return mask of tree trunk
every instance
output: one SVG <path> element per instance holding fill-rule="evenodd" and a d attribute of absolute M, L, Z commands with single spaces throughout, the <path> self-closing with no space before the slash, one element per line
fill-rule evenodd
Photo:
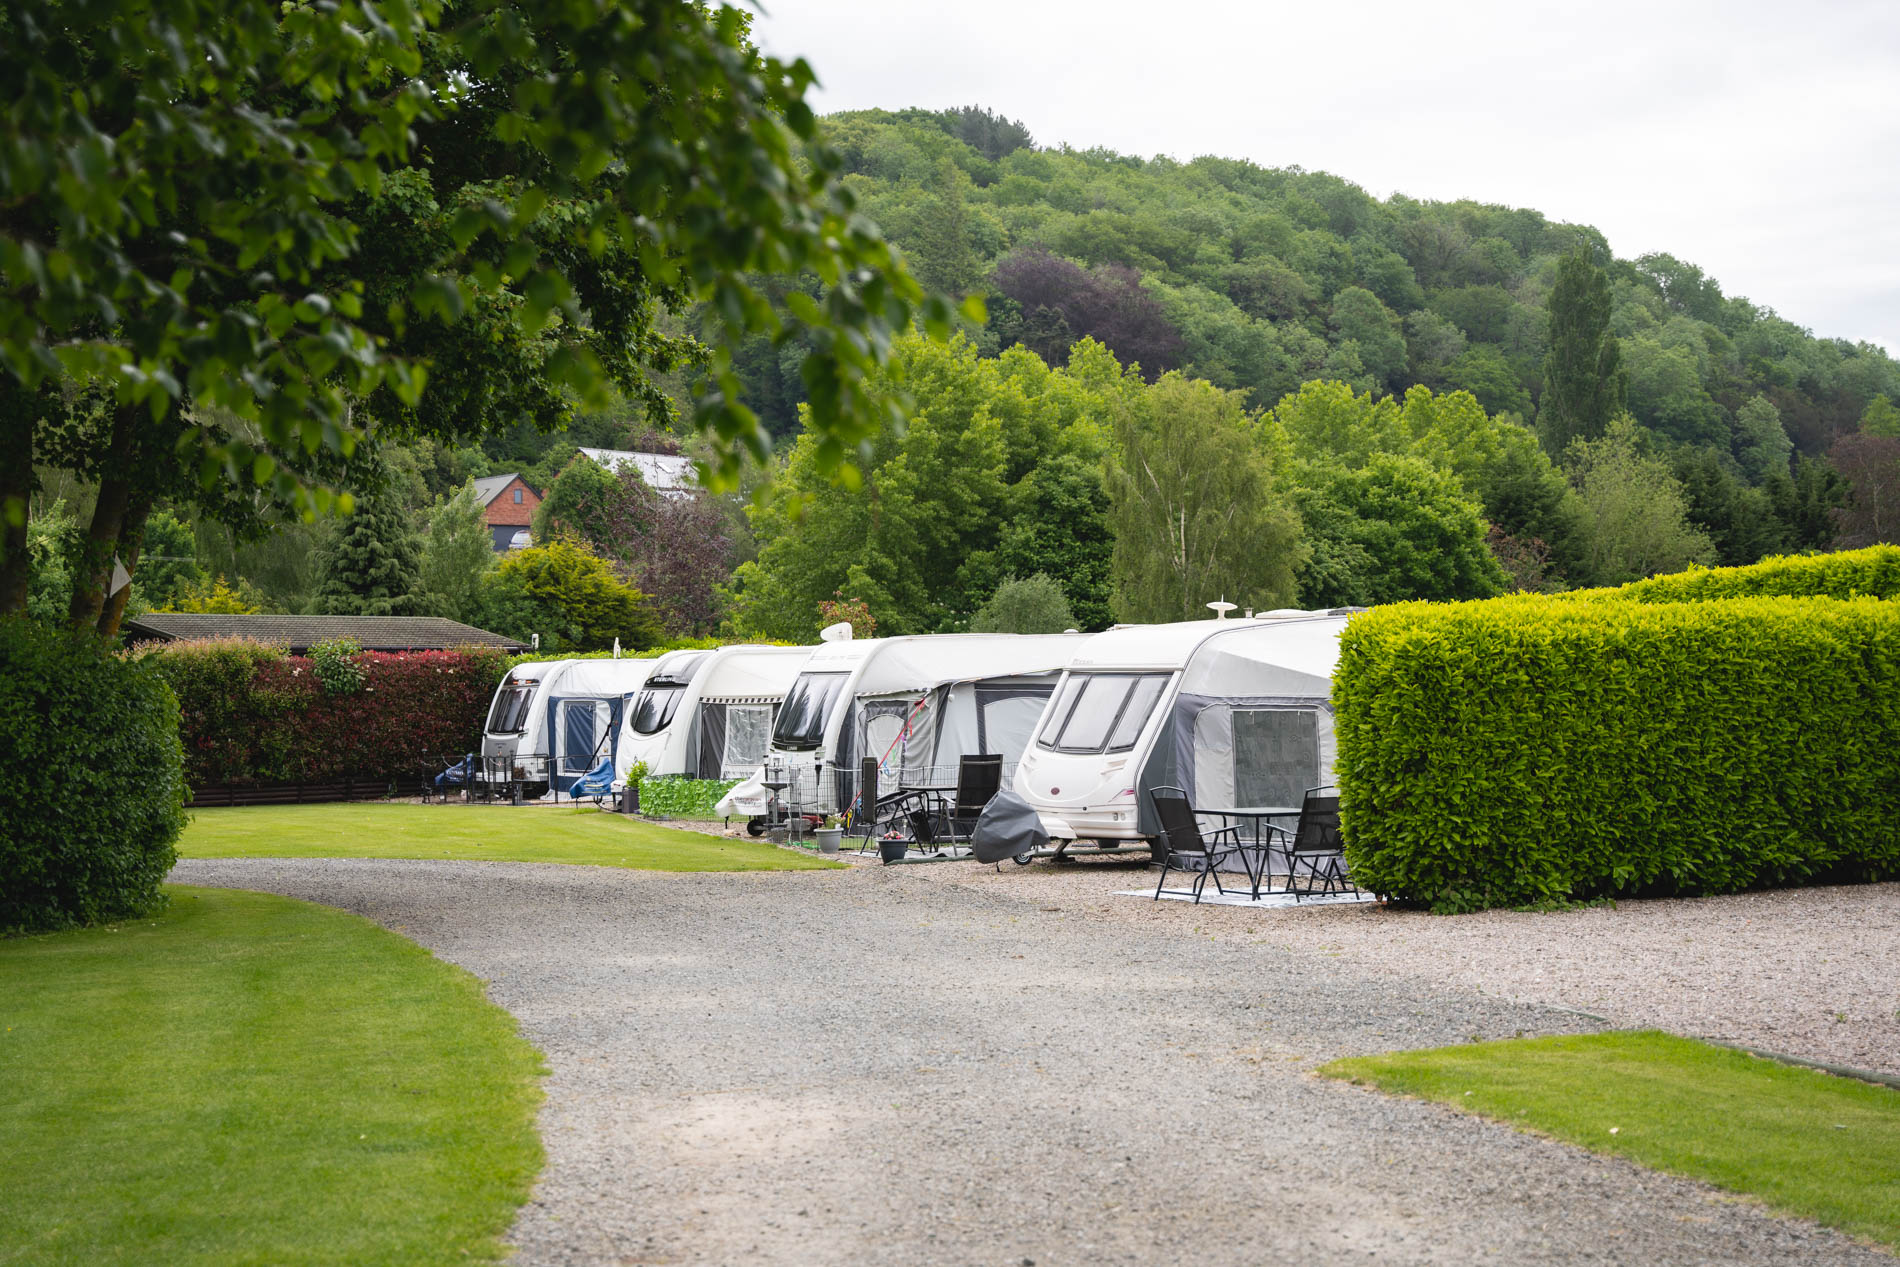
<path fill-rule="evenodd" d="M 31 495 L 34 490 L 33 444 L 38 414 L 37 402 L 15 383 L 0 390 L 5 397 L 0 403 L 0 616 L 13 616 L 25 613 L 31 577 L 31 561 L 27 547 L 27 531 Z"/>
<path fill-rule="evenodd" d="M 73 633 L 93 633 L 99 627 L 106 603 L 114 556 L 134 489 L 133 462 L 140 406 L 120 406 L 115 412 L 108 451 L 102 468 L 95 510 L 75 568 L 74 586 L 67 625 Z"/>
<path fill-rule="evenodd" d="M 117 554 L 129 574 L 135 571 L 142 549 L 143 538 L 154 500 L 149 493 L 134 494 L 129 502 L 121 525 Z M 96 630 L 102 638 L 111 639 L 117 636 L 131 592 L 129 583 L 114 594 L 107 595 Z"/>

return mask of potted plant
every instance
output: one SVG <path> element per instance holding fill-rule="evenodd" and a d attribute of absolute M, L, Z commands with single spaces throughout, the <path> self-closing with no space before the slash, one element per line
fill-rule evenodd
<path fill-rule="evenodd" d="M 827 815 L 822 826 L 815 829 L 814 833 L 819 851 L 824 854 L 835 854 L 839 852 L 843 829 L 835 815 Z"/>
<path fill-rule="evenodd" d="M 908 851 L 910 841 L 896 831 L 891 831 L 879 840 L 880 857 L 887 864 L 903 861 Z"/>
<path fill-rule="evenodd" d="M 646 778 L 649 768 L 646 762 L 634 762 L 628 772 L 623 791 L 621 811 L 632 816 L 640 812 L 640 782 Z"/>

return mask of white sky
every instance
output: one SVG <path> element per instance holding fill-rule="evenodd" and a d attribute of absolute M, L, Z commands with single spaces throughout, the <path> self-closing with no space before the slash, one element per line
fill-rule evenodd
<path fill-rule="evenodd" d="M 1027 124 L 1038 142 L 1188 159 L 1205 153 L 1334 172 L 1382 198 L 1398 190 L 1423 200 L 1463 198 L 1538 209 L 1554 220 L 1595 224 L 1626 259 L 1657 249 L 1699 265 L 1723 285 L 1822 335 L 1876 341 L 1900 355 L 1900 0 L 1654 1 L 1482 0 L 1434 5 L 1376 0 L 1310 0 L 1299 5 L 1215 0 L 768 0 L 754 32 L 770 53 L 805 57 L 819 74 L 818 110 L 982 105 Z"/>

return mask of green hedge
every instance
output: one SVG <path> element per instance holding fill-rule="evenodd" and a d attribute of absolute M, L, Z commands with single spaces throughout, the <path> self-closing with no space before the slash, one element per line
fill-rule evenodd
<path fill-rule="evenodd" d="M 702 780 L 673 776 L 640 779 L 639 785 L 640 813 L 651 816 L 703 821 L 718 818 L 713 806 L 740 780 Z"/>
<path fill-rule="evenodd" d="M 174 844 L 185 823 L 178 703 L 165 682 L 148 668 L 108 654 L 94 639 L 74 639 L 29 621 L 0 619 L 0 732 L 8 736 L 7 760 L 0 767 L 0 932 L 36 931 L 135 917 L 161 905 L 160 883 L 176 859 Z"/>
<path fill-rule="evenodd" d="M 1844 599 L 1865 596 L 1886 599 L 1900 598 L 1900 545 L 1879 545 L 1859 550 L 1808 556 L 1775 556 L 1745 567 L 1700 568 L 1648 578 L 1615 588 L 1574 591 L 1564 598 L 1591 600 L 1609 599 L 1653 603 L 1663 603 L 1763 596 L 1822 596 Z"/>
<path fill-rule="evenodd" d="M 1583 603 L 1533 595 L 1468 604 L 1391 606 L 1357 616 L 1344 631 L 1334 685 L 1343 827 L 1355 880 L 1368 889 L 1446 910 L 1625 894 L 1716 893 L 1753 887 L 1900 876 L 1900 605 L 1874 600 L 1758 598 L 1689 603 Z"/>

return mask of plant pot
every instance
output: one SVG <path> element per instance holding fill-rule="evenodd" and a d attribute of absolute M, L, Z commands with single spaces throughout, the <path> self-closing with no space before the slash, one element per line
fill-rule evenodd
<path fill-rule="evenodd" d="M 909 842 L 904 840 L 881 840 L 879 845 L 880 856 L 885 863 L 901 862 L 905 857 L 908 851 Z"/>
<path fill-rule="evenodd" d="M 839 852 L 843 831 L 842 827 L 817 828 L 814 833 L 819 852 L 826 854 L 835 854 Z"/>

